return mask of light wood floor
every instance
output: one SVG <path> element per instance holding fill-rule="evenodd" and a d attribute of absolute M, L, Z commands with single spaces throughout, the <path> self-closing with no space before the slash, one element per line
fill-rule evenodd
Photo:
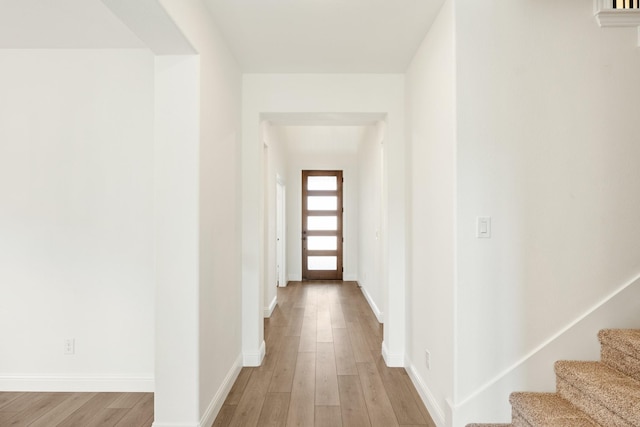
<path fill-rule="evenodd" d="M 354 282 L 297 283 L 278 289 L 278 305 L 270 319 L 265 319 L 266 357 L 261 367 L 243 368 L 215 422 L 214 427 L 230 426 L 261 427 L 289 426 L 312 427 L 352 427 L 435 426 L 404 369 L 386 367 L 380 354 L 383 330 Z M 153 393 L 23 393 L 0 393 L 0 427 L 150 427 L 153 420 Z"/>
<path fill-rule="evenodd" d="M 5 392 L 0 394 L 0 427 L 107 427 L 150 427 L 153 421 L 153 393 L 27 393 L 19 392 L 11 393 Z"/>
<path fill-rule="evenodd" d="M 265 319 L 265 337 L 267 353 L 262 366 L 255 368 L 243 368 L 215 422 L 214 427 L 230 426 L 263 427 L 287 426 L 314 427 L 352 427 L 435 426 L 405 370 L 401 368 L 387 368 L 381 356 L 382 329 L 355 282 L 296 282 L 278 290 L 278 305 L 270 319 Z"/>

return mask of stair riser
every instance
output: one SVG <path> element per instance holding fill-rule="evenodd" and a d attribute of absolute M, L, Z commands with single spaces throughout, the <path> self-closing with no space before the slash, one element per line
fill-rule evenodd
<path fill-rule="evenodd" d="M 640 381 L 640 360 L 611 346 L 603 345 L 601 348 L 601 360 L 608 365 L 629 376 L 639 381 Z"/>
<path fill-rule="evenodd" d="M 515 427 L 532 427 L 517 411 L 513 409 L 512 412 L 512 426 Z"/>
<path fill-rule="evenodd" d="M 558 376 L 556 380 L 558 394 L 591 417 L 595 421 L 603 426 L 612 427 L 637 427 L 621 418 L 616 414 L 612 412 L 600 403 L 592 399 L 563 378 Z"/>

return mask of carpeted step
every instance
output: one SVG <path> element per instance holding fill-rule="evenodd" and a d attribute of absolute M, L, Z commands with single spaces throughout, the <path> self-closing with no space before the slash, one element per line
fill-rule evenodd
<path fill-rule="evenodd" d="M 557 361 L 555 367 L 558 394 L 591 417 L 595 422 L 608 427 L 635 427 L 640 426 L 640 383 L 603 363 L 599 362 Z"/>
<path fill-rule="evenodd" d="M 516 392 L 511 394 L 509 399 L 512 406 L 512 421 L 514 427 L 597 427 L 598 425 L 585 414 L 555 393 L 546 393 Z"/>
<path fill-rule="evenodd" d="M 605 329 L 598 332 L 598 337 L 601 344 L 601 358 L 603 362 L 610 366 L 639 381 L 640 381 L 640 330 L 632 329 Z"/>
<path fill-rule="evenodd" d="M 512 425 L 510 424 L 487 424 L 475 423 L 473 424 L 467 424 L 466 427 L 512 427 Z"/>

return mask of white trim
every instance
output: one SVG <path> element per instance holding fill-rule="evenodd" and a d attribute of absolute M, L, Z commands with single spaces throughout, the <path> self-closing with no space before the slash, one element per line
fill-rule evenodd
<path fill-rule="evenodd" d="M 361 291 L 377 319 L 379 323 L 384 323 L 384 317 L 383 312 L 379 310 L 379 309 L 368 292 L 365 287 L 360 287 Z"/>
<path fill-rule="evenodd" d="M 231 367 L 221 385 L 208 406 L 200 421 L 200 426 L 212 426 L 224 402 L 239 374 L 242 368 L 242 355 L 240 354 Z"/>
<path fill-rule="evenodd" d="M 597 303 L 592 306 L 571 322 L 566 325 L 523 357 L 501 372 L 492 379 L 485 383 L 458 403 L 455 404 L 454 409 L 457 410 L 475 398 L 490 387 L 508 375 L 550 344 L 611 300 L 625 290 L 635 284 L 640 285 L 640 274 L 639 274 Z"/>
<path fill-rule="evenodd" d="M 597 12 L 595 16 L 598 23 L 601 27 L 631 27 L 640 26 L 640 10 L 636 9 L 618 9 L 614 10 L 604 10 Z"/>
<path fill-rule="evenodd" d="M 348 274 L 350 275 L 344 275 L 343 277 L 343 281 L 356 281 L 358 280 L 357 275 L 353 274 Z"/>
<path fill-rule="evenodd" d="M 386 365 L 389 367 L 405 367 L 405 357 L 404 353 L 399 353 L 393 354 L 389 353 L 388 346 L 387 348 L 386 342 L 383 341 L 382 346 L 382 355 Z"/>
<path fill-rule="evenodd" d="M 289 274 L 288 277 L 288 281 L 294 281 L 298 282 L 303 280 L 302 279 L 301 274 L 297 273 L 293 273 L 295 274 Z"/>
<path fill-rule="evenodd" d="M 446 400 L 445 398 L 446 404 L 445 410 L 446 412 L 445 417 L 446 427 L 453 427 L 454 421 L 456 421 L 455 418 L 455 407 L 451 399 L 447 398 Z"/>
<path fill-rule="evenodd" d="M 0 391 L 41 392 L 154 392 L 154 376 L 132 376 L 110 375 L 69 375 L 55 374 L 33 375 L 4 375 L 0 374 Z"/>
<path fill-rule="evenodd" d="M 265 356 L 266 352 L 266 348 L 265 341 L 263 340 L 257 353 L 243 353 L 243 366 L 248 367 L 255 367 L 260 366 Z"/>
<path fill-rule="evenodd" d="M 433 420 L 438 427 L 445 427 L 445 415 L 441 407 L 437 403 L 435 398 L 415 368 L 414 364 L 410 364 L 407 370 L 409 376 Z"/>
<path fill-rule="evenodd" d="M 152 427 L 203 427 L 198 423 L 192 424 L 178 423 L 180 424 L 168 423 L 158 423 L 154 421 L 152 424 Z"/>
<path fill-rule="evenodd" d="M 288 283 L 288 281 L 285 281 L 284 284 L 281 284 L 278 286 L 282 288 L 287 287 Z"/>
<path fill-rule="evenodd" d="M 594 15 L 599 26 L 602 27 L 638 27 L 638 46 L 640 47 L 640 9 L 613 9 L 613 4 L 612 0 L 594 0 Z"/>
<path fill-rule="evenodd" d="M 264 318 L 270 318 L 277 304 L 277 294 L 273 299 L 269 306 L 264 308 Z"/>
<path fill-rule="evenodd" d="M 613 1 L 611 0 L 594 0 L 594 14 L 597 14 L 599 11 L 604 10 L 608 10 L 613 9 Z"/>

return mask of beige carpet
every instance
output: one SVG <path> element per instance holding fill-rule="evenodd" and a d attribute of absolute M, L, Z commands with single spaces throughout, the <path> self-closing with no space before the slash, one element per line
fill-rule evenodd
<path fill-rule="evenodd" d="M 470 424 L 466 427 L 592 427 L 596 426 L 611 427 L 640 427 L 640 330 L 625 330 L 607 329 L 599 332 L 598 336 L 601 346 L 601 360 L 597 362 L 571 361 L 559 361 L 555 363 L 556 383 L 556 393 L 541 393 L 519 392 L 512 393 L 509 400 L 512 406 L 512 424 Z"/>

